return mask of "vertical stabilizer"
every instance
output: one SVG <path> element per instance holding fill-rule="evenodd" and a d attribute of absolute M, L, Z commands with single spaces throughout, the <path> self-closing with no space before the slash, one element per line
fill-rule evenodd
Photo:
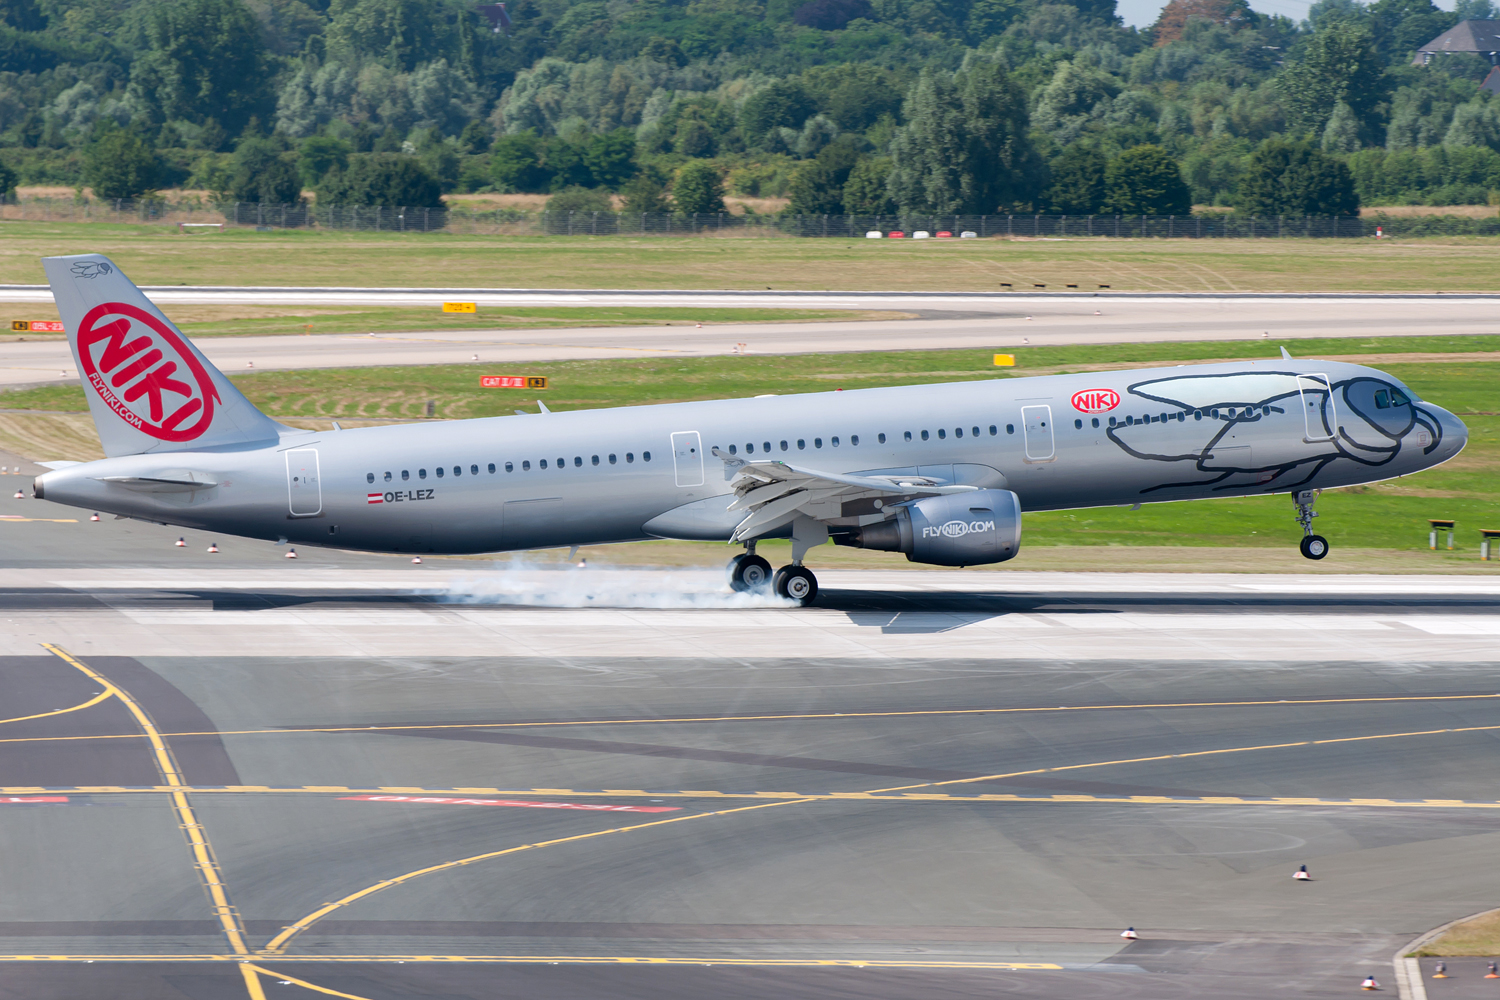
<path fill-rule="evenodd" d="M 43 258 L 43 264 L 77 364 L 90 409 L 105 452 L 110 457 L 275 442 L 284 428 L 260 412 L 218 371 L 110 260 L 100 254 Z"/>

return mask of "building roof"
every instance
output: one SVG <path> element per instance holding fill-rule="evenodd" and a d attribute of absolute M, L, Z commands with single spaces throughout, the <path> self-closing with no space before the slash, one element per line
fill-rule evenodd
<path fill-rule="evenodd" d="M 1500 20 L 1473 20 L 1464 20 L 1417 50 L 1424 53 L 1463 52 L 1493 54 L 1500 51 Z"/>

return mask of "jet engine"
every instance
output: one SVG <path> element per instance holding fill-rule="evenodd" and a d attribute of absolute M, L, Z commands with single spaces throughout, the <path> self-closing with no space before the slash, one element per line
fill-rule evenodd
<path fill-rule="evenodd" d="M 963 566 L 1002 562 L 1015 556 L 1019 550 L 1021 531 L 1021 509 L 1016 493 L 1004 490 L 980 490 L 971 492 L 929 497 L 896 508 L 895 518 L 857 527 L 833 536 L 835 544 L 905 553 L 909 561 L 936 565 Z"/>

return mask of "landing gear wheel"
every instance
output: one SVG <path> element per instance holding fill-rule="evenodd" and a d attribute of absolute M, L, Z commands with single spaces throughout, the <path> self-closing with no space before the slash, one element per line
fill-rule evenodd
<path fill-rule="evenodd" d="M 1299 547 L 1302 555 L 1310 560 L 1321 560 L 1328 554 L 1329 545 L 1326 539 L 1319 535 L 1309 535 L 1301 540 Z"/>
<path fill-rule="evenodd" d="M 796 601 L 802 606 L 808 606 L 817 598 L 818 586 L 815 575 L 805 567 L 786 566 L 778 570 L 774 578 L 773 584 L 776 595 Z"/>
<path fill-rule="evenodd" d="M 768 561 L 758 555 L 742 554 L 731 559 L 727 567 L 730 587 L 737 592 L 742 592 L 763 589 L 769 585 L 772 575 L 772 567 Z"/>

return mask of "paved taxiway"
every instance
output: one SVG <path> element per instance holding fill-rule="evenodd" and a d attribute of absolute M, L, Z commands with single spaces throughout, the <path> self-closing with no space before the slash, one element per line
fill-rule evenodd
<path fill-rule="evenodd" d="M 483 364 L 621 357 L 725 355 L 739 349 L 761 354 L 953 348 L 980 349 L 1051 345 L 1273 339 L 1283 341 L 1332 336 L 1409 336 L 1487 334 L 1498 331 L 1494 296 L 1326 296 L 942 295 L 919 293 L 734 293 L 316 289 L 146 289 L 157 302 L 277 305 L 437 305 L 445 299 L 477 300 L 482 308 L 545 305 L 631 305 L 881 310 L 913 312 L 920 318 L 874 321 L 522 330 L 476 330 L 369 335 L 329 335 L 202 338 L 196 342 L 208 358 L 226 371 L 465 363 L 477 355 Z M 65 341 L 53 340 L 0 343 L 0 386 L 74 379 L 78 376 Z M 50 302 L 50 292 L 40 285 L 24 294 Z"/>
<path fill-rule="evenodd" d="M 1239 997 L 1347 995 L 1369 971 L 1389 985 L 1390 954 L 1420 932 L 1500 899 L 1500 775 L 1495 770 L 1500 581 L 1478 578 L 826 572 L 821 606 L 805 611 L 718 594 L 711 573 L 514 570 L 305 550 L 293 564 L 272 544 L 226 539 L 211 557 L 203 534 L 105 519 L 39 501 L 7 498 L 0 508 L 0 853 L 25 862 L 0 865 L 0 998 L 243 998 L 339 995 L 372 1000 L 497 997 Z M 1317 881 L 1289 878 L 1305 862 Z"/>

